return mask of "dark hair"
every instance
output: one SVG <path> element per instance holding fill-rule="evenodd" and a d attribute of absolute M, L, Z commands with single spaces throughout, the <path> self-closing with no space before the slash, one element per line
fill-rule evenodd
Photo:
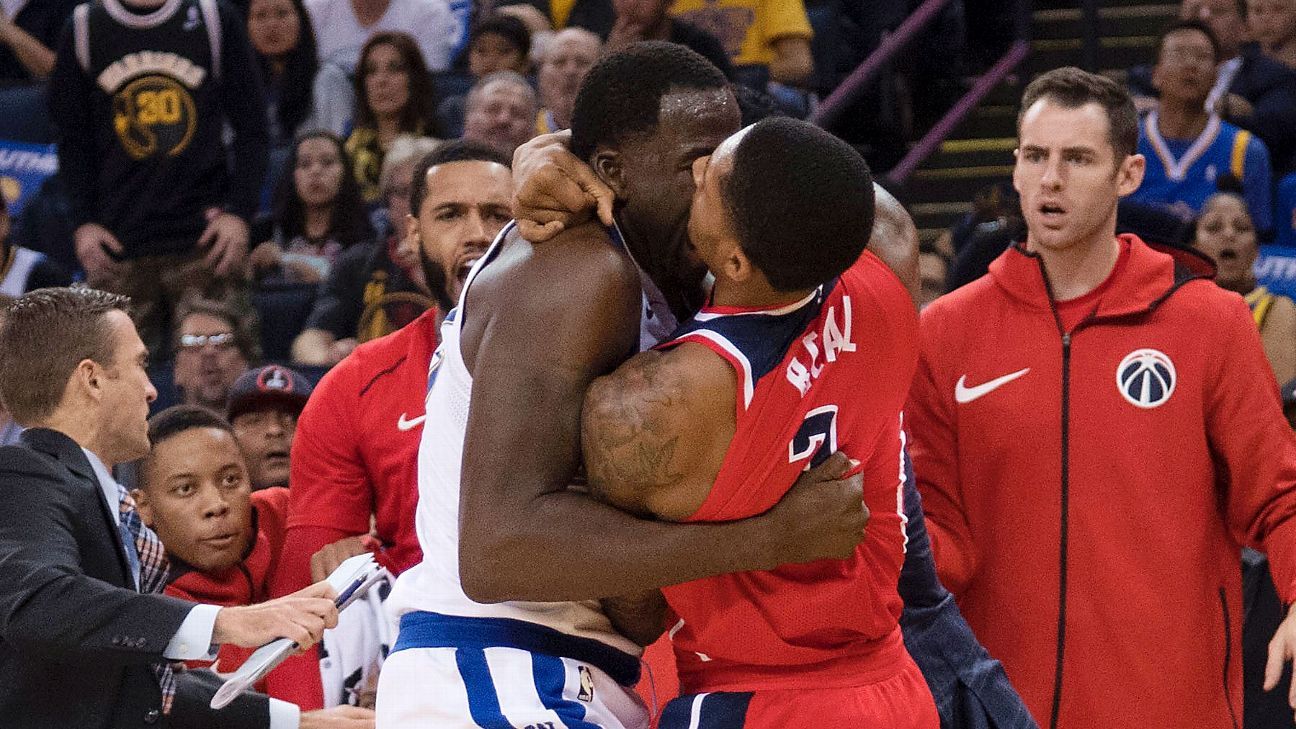
<path fill-rule="evenodd" d="M 353 167 L 343 141 L 336 135 L 326 130 L 314 130 L 299 135 L 294 141 L 275 191 L 273 207 L 273 219 L 285 241 L 305 235 L 305 209 L 296 186 L 294 173 L 302 144 L 310 139 L 326 139 L 336 148 L 342 169 L 340 185 L 332 206 L 328 235 L 345 247 L 372 239 L 375 234 L 366 211 L 359 185 L 352 171 Z"/>
<path fill-rule="evenodd" d="M 18 423 L 29 426 L 52 414 L 61 402 L 69 379 L 83 360 L 92 360 L 104 367 L 113 367 L 115 354 L 112 332 L 103 319 L 109 311 L 129 311 L 130 299 L 124 296 L 84 287 L 38 289 L 27 293 L 8 305 L 0 322 L 0 400 Z"/>
<path fill-rule="evenodd" d="M 1049 71 L 1037 77 L 1026 87 L 1017 119 L 1017 132 L 1020 137 L 1022 117 L 1035 103 L 1045 98 L 1065 108 L 1074 109 L 1091 102 L 1099 104 L 1105 110 L 1109 125 L 1108 137 L 1118 162 L 1125 157 L 1136 153 L 1139 135 L 1137 113 L 1130 94 L 1123 86 L 1109 78 L 1073 67 L 1064 67 Z"/>
<path fill-rule="evenodd" d="M 223 431 L 235 438 L 231 424 L 217 412 L 201 406 L 185 404 L 165 408 L 148 419 L 148 437 L 151 451 L 144 458 L 138 470 L 138 488 L 148 489 L 148 466 L 152 461 L 158 445 L 173 437 L 193 429 L 209 428 Z"/>
<path fill-rule="evenodd" d="M 599 145 L 617 145 L 629 135 L 650 132 L 657 126 L 662 97 L 675 89 L 727 89 L 728 81 L 719 70 L 702 56 L 681 45 L 660 41 L 634 43 L 623 50 L 607 55 L 595 64 L 584 78 L 574 104 L 571 123 L 571 152 L 586 161 Z"/>
<path fill-rule="evenodd" d="M 182 301 L 176 310 L 173 320 L 172 351 L 176 353 L 181 351 L 179 340 L 184 321 L 192 315 L 199 314 L 222 320 L 230 327 L 234 337 L 235 346 L 249 364 L 259 361 L 260 355 L 259 348 L 248 326 L 244 325 L 232 307 L 224 302 L 200 297 L 188 297 Z"/>
<path fill-rule="evenodd" d="M 1158 61 L 1167 37 L 1174 33 L 1186 30 L 1199 32 L 1207 38 L 1211 46 L 1213 54 L 1213 61 L 1218 62 L 1222 52 L 1219 40 L 1209 25 L 1197 19 L 1175 20 L 1160 34 L 1157 47 L 1158 51 Z"/>
<path fill-rule="evenodd" d="M 410 212 L 416 217 L 428 192 L 426 179 L 428 170 L 438 165 L 464 161 L 479 161 L 496 163 L 511 168 L 511 159 L 492 146 L 481 142 L 470 140 L 456 140 L 444 144 L 420 158 L 414 168 L 410 194 Z"/>
<path fill-rule="evenodd" d="M 196 428 L 212 428 L 222 430 L 233 435 L 233 428 L 229 421 L 215 411 L 205 407 L 195 405 L 181 404 L 166 408 L 148 419 L 148 436 L 150 445 L 154 447 L 177 434 Z"/>
<path fill-rule="evenodd" d="M 732 168 L 719 184 L 741 247 L 774 288 L 783 291 L 803 290 L 825 283 L 845 271 L 863 253 L 873 227 L 875 196 L 872 177 L 866 161 L 852 146 L 812 124 L 791 118 L 770 118 L 747 129 L 734 152 Z"/>
<path fill-rule="evenodd" d="M 515 16 L 501 13 L 493 13 L 479 21 L 471 28 L 469 46 L 484 35 L 492 34 L 500 36 L 518 50 L 524 60 L 528 57 L 531 47 L 531 34 L 525 23 Z"/>
<path fill-rule="evenodd" d="M 276 111 L 277 120 L 282 134 L 286 137 L 291 136 L 307 117 L 312 109 L 314 80 L 318 71 L 317 44 L 311 20 L 302 0 L 290 0 L 299 23 L 298 43 L 284 55 L 283 62 L 284 66 L 279 85 L 280 94 Z M 253 49 L 259 64 L 263 78 L 269 83 L 274 77 L 272 70 L 272 59 Z M 248 8 L 248 23 L 252 22 L 250 2 Z"/>
<path fill-rule="evenodd" d="M 376 46 L 385 45 L 393 47 L 400 56 L 408 77 L 408 101 L 401 114 L 400 131 L 419 135 L 444 136 L 435 118 L 435 92 L 433 79 L 426 66 L 420 48 L 409 34 L 398 32 L 381 32 L 373 34 L 362 48 L 354 75 L 354 83 L 356 104 L 355 117 L 355 127 L 377 128 L 377 121 L 368 101 L 365 89 L 366 67 L 369 56 Z"/>

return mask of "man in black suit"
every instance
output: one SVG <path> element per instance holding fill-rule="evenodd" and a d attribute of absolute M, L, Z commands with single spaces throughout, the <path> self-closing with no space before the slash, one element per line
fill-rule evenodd
<path fill-rule="evenodd" d="M 232 608 L 198 605 L 151 592 L 165 581 L 165 560 L 158 539 L 139 522 L 133 503 L 111 475 L 112 466 L 142 457 L 149 450 L 146 417 L 156 393 L 145 372 L 148 354 L 126 312 L 126 298 L 90 289 L 34 290 L 9 306 L 0 325 L 0 398 L 17 422 L 28 427 L 20 445 L 0 448 L 0 672 L 0 724 L 7 728 L 109 729 L 162 726 L 268 726 L 265 700 L 248 699 L 218 715 L 205 705 L 216 685 L 211 674 L 172 672 L 169 661 L 207 657 L 215 644 L 259 645 L 284 636 L 310 647 L 337 621 L 331 590 L 324 582 L 287 597 L 254 606 Z"/>

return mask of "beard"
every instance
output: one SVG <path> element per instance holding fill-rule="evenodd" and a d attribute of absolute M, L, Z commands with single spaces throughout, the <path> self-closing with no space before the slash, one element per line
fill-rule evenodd
<path fill-rule="evenodd" d="M 429 294 L 434 297 L 443 313 L 447 313 L 457 304 L 450 296 L 448 289 L 449 280 L 443 267 L 429 257 L 421 244 L 419 250 L 419 260 Z"/>

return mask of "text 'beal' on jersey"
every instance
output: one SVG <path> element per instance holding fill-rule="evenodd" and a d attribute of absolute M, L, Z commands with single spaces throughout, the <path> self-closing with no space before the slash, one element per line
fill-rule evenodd
<path fill-rule="evenodd" d="M 801 338 L 801 348 L 789 362 L 786 371 L 787 380 L 798 389 L 803 397 L 807 394 L 813 382 L 821 373 L 826 363 L 835 362 L 842 352 L 856 352 L 856 345 L 852 340 L 851 302 L 849 296 L 843 296 L 841 303 L 842 310 L 839 315 L 838 306 L 830 306 L 823 318 L 822 334 L 809 331 Z"/>

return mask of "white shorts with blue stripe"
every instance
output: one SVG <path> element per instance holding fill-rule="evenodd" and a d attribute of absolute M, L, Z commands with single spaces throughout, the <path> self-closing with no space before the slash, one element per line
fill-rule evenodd
<path fill-rule="evenodd" d="M 649 727 L 649 714 L 633 688 L 622 685 L 593 663 L 509 646 L 470 644 L 432 647 L 404 646 L 392 652 L 383 665 L 379 679 L 376 710 L 378 729 L 642 729 Z"/>

